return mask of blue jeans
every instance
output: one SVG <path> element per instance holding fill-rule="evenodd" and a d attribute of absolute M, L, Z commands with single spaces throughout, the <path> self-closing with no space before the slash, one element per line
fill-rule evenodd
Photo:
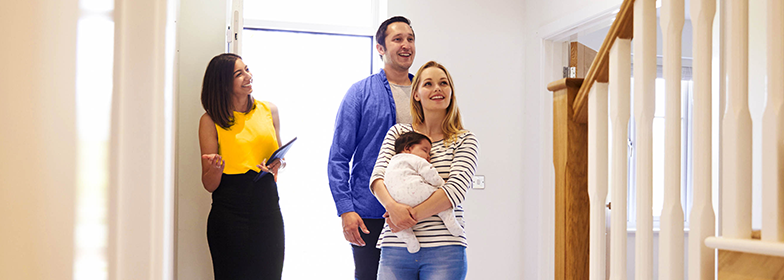
<path fill-rule="evenodd" d="M 467 272 L 467 259 L 465 247 L 457 245 L 423 248 L 417 253 L 409 253 L 405 247 L 382 247 L 378 273 L 378 280 L 409 280 L 413 279 L 428 280 L 460 280 L 465 279 Z"/>

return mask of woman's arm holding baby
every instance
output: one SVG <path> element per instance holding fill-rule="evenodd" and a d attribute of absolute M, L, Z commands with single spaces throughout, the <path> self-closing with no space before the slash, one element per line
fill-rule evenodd
<path fill-rule="evenodd" d="M 389 224 L 393 231 L 394 232 L 412 227 L 417 223 L 417 221 L 412 214 L 413 208 L 409 206 L 396 202 L 389 193 L 384 183 L 384 179 L 375 179 L 371 185 L 371 189 L 378 200 L 385 208 L 389 216 Z"/>
<path fill-rule="evenodd" d="M 470 132 L 465 135 L 455 144 L 454 155 L 451 162 L 450 173 L 447 182 L 424 202 L 414 208 L 414 219 L 420 219 L 433 215 L 456 206 L 460 204 L 464 201 L 466 193 L 471 183 L 476 170 L 477 164 L 479 145 L 475 136 Z"/>

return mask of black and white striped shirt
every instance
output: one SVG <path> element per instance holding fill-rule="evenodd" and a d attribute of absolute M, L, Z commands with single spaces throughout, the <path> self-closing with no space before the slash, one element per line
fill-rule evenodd
<path fill-rule="evenodd" d="M 454 209 L 455 215 L 459 224 L 465 228 L 462 204 L 476 170 L 478 157 L 479 144 L 475 136 L 471 132 L 465 131 L 446 147 L 443 140 L 433 142 L 431 152 L 431 162 L 438 171 L 440 176 L 446 180 L 443 188 Z M 434 247 L 452 245 L 467 246 L 466 235 L 456 236 L 451 235 L 443 222 L 436 214 L 418 222 L 412 229 L 422 247 Z M 395 124 L 388 132 L 381 147 L 370 181 L 384 178 L 385 171 L 391 157 L 395 155 L 394 144 L 399 135 L 413 130 L 412 124 Z M 377 243 L 377 248 L 384 247 L 406 247 L 405 243 L 392 232 L 386 223 Z"/>

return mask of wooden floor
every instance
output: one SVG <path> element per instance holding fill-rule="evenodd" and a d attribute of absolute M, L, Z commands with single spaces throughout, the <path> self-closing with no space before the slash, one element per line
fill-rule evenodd
<path fill-rule="evenodd" d="M 784 257 L 769 256 L 723 250 L 719 250 L 719 265 L 718 280 L 766 280 L 779 279 L 784 280 Z"/>

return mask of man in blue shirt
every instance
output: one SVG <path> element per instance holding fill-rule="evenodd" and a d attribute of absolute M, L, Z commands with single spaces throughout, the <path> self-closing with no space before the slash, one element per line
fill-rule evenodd
<path fill-rule="evenodd" d="M 352 85 L 344 97 L 337 114 L 332 145 L 330 151 L 328 166 L 329 183 L 337 209 L 337 213 L 341 218 L 345 239 L 351 243 L 354 256 L 356 279 L 376 279 L 380 250 L 375 248 L 376 242 L 384 224 L 383 215 L 386 211 L 369 190 L 369 180 L 383 140 L 389 128 L 398 123 L 411 123 L 410 98 L 412 76 L 409 71 L 415 56 L 415 36 L 409 20 L 399 15 L 385 20 L 379 27 L 376 34 L 376 48 L 384 63 L 384 69 Z"/>

